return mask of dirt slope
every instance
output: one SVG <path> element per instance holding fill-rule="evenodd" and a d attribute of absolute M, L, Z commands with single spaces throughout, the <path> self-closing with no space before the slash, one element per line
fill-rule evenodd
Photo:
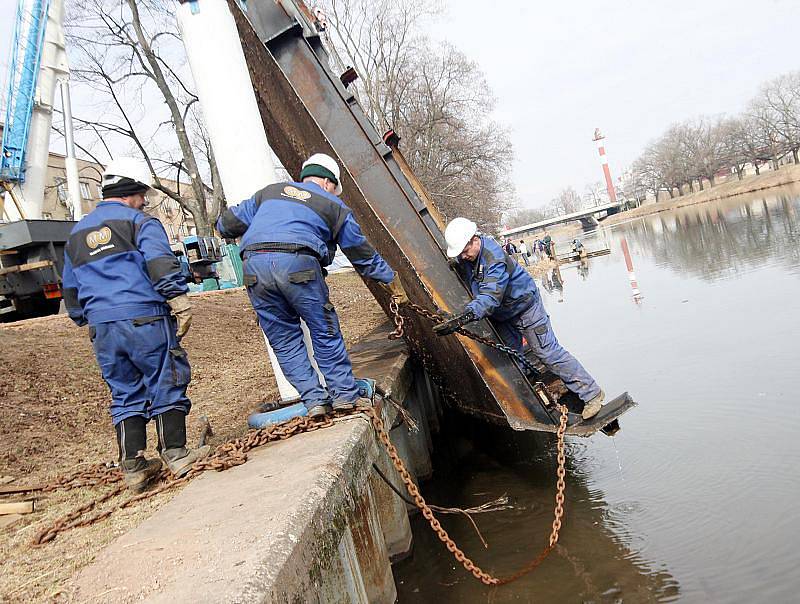
<path fill-rule="evenodd" d="M 116 459 L 117 451 L 108 410 L 109 393 L 97 367 L 86 328 L 77 328 L 64 315 L 0 325 L 0 477 L 10 477 L 21 483 L 43 483 L 52 477 L 89 464 Z M 214 429 L 213 445 L 245 431 L 247 416 L 260 402 L 277 398 L 277 391 L 255 315 L 243 290 L 230 290 L 193 296 L 194 324 L 184 342 L 194 371 L 189 393 L 194 406 L 189 417 L 190 442 L 198 438 L 200 414 L 207 415 Z M 41 510 L 0 527 L 0 557 L 3 561 L 3 571 L 0 575 L 0 601 L 46 601 L 59 598 L 60 586 L 106 543 L 140 521 L 171 496 L 164 494 L 92 527 L 73 530 L 40 549 L 29 548 L 30 539 L 38 529 L 82 503 L 101 494 L 105 489 L 97 488 L 42 495 L 36 505 Z M 348 347 L 372 329 L 385 317 L 372 296 L 354 272 L 330 276 L 331 300 L 336 305 Z M 0 497 L 0 501 L 20 500 L 20 496 Z M 155 439 L 152 431 L 148 443 L 154 451 Z"/>

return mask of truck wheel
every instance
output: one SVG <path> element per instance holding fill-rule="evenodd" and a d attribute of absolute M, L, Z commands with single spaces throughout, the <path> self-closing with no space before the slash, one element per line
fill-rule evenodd
<path fill-rule="evenodd" d="M 52 315 L 59 312 L 61 299 L 49 299 L 42 296 L 37 296 L 14 301 L 14 305 L 16 309 L 18 319 L 22 319 Z"/>

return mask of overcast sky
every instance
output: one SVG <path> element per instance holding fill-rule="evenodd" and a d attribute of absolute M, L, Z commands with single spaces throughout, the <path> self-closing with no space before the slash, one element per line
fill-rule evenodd
<path fill-rule="evenodd" d="M 765 80 L 800 67 L 797 30 L 800 23 L 800 0 L 572 0 L 507 0 L 489 3 L 484 0 L 447 0 L 447 15 L 428 27 L 434 37 L 450 41 L 480 65 L 498 101 L 495 118 L 510 129 L 516 156 L 513 178 L 521 206 L 537 206 L 548 202 L 561 188 L 572 185 L 582 194 L 587 183 L 603 178 L 592 136 L 595 126 L 603 129 L 612 170 L 615 174 L 633 161 L 644 146 L 673 122 L 701 114 L 737 113 Z M 0 60 L 4 82 L 16 1 L 0 0 Z M 75 115 L 86 113 L 77 105 Z"/>
<path fill-rule="evenodd" d="M 735 113 L 741 110 L 763 81 L 788 71 L 800 69 L 800 0 L 559 0 L 508 0 L 496 3 L 483 0 L 449 0 L 447 17 L 431 27 L 436 37 L 449 40 L 480 65 L 497 99 L 496 118 L 510 128 L 516 156 L 514 179 L 521 206 L 544 205 L 568 184 L 583 193 L 585 184 L 603 178 L 592 135 L 596 126 L 604 132 L 612 171 L 617 172 L 630 164 L 649 141 L 659 135 L 670 123 L 701 114 Z"/>

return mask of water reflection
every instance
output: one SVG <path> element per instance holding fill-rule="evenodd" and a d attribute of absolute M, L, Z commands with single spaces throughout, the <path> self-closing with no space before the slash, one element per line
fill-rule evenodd
<path fill-rule="evenodd" d="M 413 557 L 393 567 L 400 601 L 473 602 L 583 601 L 600 602 L 670 602 L 680 595 L 679 584 L 663 564 L 647 559 L 634 545 L 635 539 L 625 527 L 624 518 L 631 510 L 615 510 L 605 502 L 601 491 L 589 488 L 585 474 L 569 462 L 566 480 L 568 500 L 560 544 L 540 568 L 509 586 L 491 588 L 476 581 L 458 565 L 419 515 L 412 522 L 415 538 Z M 473 561 L 485 570 L 499 575 L 510 574 L 533 559 L 545 544 L 551 528 L 556 462 L 552 438 L 540 434 L 512 432 L 469 419 L 449 416 L 443 424 L 446 431 L 437 443 L 434 475 L 441 478 L 425 484 L 426 498 L 441 505 L 473 506 L 507 493 L 514 508 L 474 517 L 489 548 L 484 548 L 478 535 L 465 519 L 451 516 L 439 518 L 446 529 Z M 569 459 L 581 457 L 582 443 L 571 443 Z"/>
<path fill-rule="evenodd" d="M 577 278 L 570 265 L 542 277 L 542 293 L 559 338 L 601 382 L 609 396 L 628 390 L 641 405 L 622 419 L 623 431 L 615 438 L 571 439 L 563 549 L 522 582 L 505 588 L 488 589 L 468 577 L 419 519 L 415 520 L 415 558 L 395 568 L 401 601 L 644 601 L 793 602 L 799 589 L 800 489 L 795 461 L 800 458 L 800 408 L 797 404 L 797 299 L 800 294 L 800 250 L 798 228 L 800 199 L 786 191 L 779 194 L 745 197 L 666 212 L 586 236 L 587 248 L 611 247 L 611 255 L 590 258 L 586 280 Z M 448 516 L 443 522 L 476 562 L 495 572 L 509 572 L 536 556 L 550 530 L 554 469 L 550 445 L 537 449 L 519 444 L 520 436 L 506 429 L 499 438 L 483 423 L 478 431 L 464 430 L 448 466 L 437 466 L 433 481 L 423 484 L 423 492 L 433 502 L 459 506 L 479 504 L 507 492 L 520 508 L 476 518 L 491 548 L 485 551 L 465 520 Z M 621 248 L 621 237 L 627 237 L 637 278 L 647 296 L 645 304 L 633 306 L 627 268 Z M 570 293 L 561 305 L 554 280 Z"/>
<path fill-rule="evenodd" d="M 560 266 L 556 266 L 552 270 L 545 273 L 541 279 L 541 285 L 546 292 L 556 298 L 558 302 L 564 302 L 564 280 Z"/>
<path fill-rule="evenodd" d="M 800 199 L 783 194 L 770 197 L 764 196 L 745 201 L 737 200 L 692 206 L 676 212 L 661 214 L 627 224 L 624 229 L 626 234 L 640 252 L 653 257 L 658 264 L 681 273 L 688 273 L 712 281 L 754 269 L 767 263 L 785 266 L 790 272 L 798 274 L 800 255 L 800 233 L 797 226 L 797 215 L 800 210 Z"/>
<path fill-rule="evenodd" d="M 578 273 L 582 280 L 587 280 L 589 275 L 589 262 L 586 258 L 582 258 L 579 263 L 577 269 Z"/>

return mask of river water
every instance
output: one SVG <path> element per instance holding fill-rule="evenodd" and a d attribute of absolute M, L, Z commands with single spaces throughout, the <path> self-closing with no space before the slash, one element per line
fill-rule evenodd
<path fill-rule="evenodd" d="M 457 564 L 418 515 L 412 521 L 416 541 L 413 556 L 393 567 L 401 602 L 795 602 L 800 600 L 800 394 L 800 191 L 772 189 L 767 195 L 742 197 L 665 212 L 597 231 L 582 239 L 589 250 L 609 246 L 612 254 L 588 260 L 588 269 L 562 268 L 563 287 L 540 287 L 559 339 L 596 377 L 610 397 L 627 390 L 640 405 L 621 418 L 622 430 L 614 439 L 601 435 L 588 439 L 569 438 L 566 514 L 559 547 L 534 573 L 506 587 L 490 588 L 479 584 Z M 443 525 L 477 564 L 499 575 L 508 574 L 535 556 L 546 542 L 552 516 L 555 470 L 552 441 L 539 435 L 515 433 L 451 416 L 439 441 L 434 476 L 422 486 L 429 502 L 466 508 L 507 494 L 514 509 L 474 516 L 488 549 L 464 517 L 442 516 Z M 627 239 L 643 300 L 635 303 L 621 249 L 621 238 Z"/>

